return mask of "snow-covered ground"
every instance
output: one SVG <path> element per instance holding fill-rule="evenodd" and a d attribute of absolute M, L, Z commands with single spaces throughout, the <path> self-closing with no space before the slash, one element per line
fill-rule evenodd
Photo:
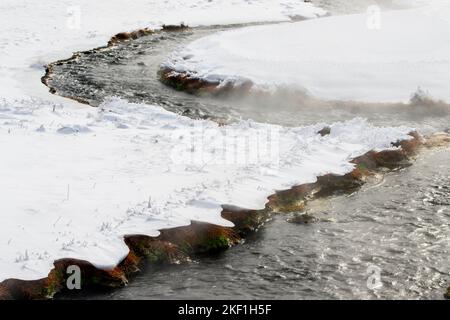
<path fill-rule="evenodd" d="M 101 108 L 95 109 L 49 94 L 40 81 L 43 71 L 42 64 L 70 56 L 71 52 L 105 44 L 110 36 L 120 31 L 183 22 L 191 25 L 276 20 L 286 21 L 290 15 L 315 16 L 324 12 L 300 1 L 238 1 L 177 0 L 163 1 L 136 0 L 132 1 L 2 0 L 0 7 L 0 176 L 0 280 L 15 278 L 30 280 L 46 277 L 55 259 L 67 257 L 87 260 L 102 268 L 112 268 L 125 257 L 128 250 L 122 240 L 123 234 L 140 234 L 157 235 L 160 228 L 186 225 L 192 219 L 225 225 L 231 225 L 220 217 L 221 205 L 227 204 L 249 208 L 261 208 L 274 190 L 314 181 L 316 176 L 328 173 L 342 174 L 353 168 L 347 161 L 372 149 L 386 149 L 394 141 L 408 138 L 409 128 L 376 128 L 360 119 L 332 125 L 331 135 L 322 137 L 316 133 L 324 124 L 301 128 L 286 128 L 249 122 L 242 122 L 225 128 L 209 121 L 195 121 L 172 114 L 156 106 L 135 105 L 116 99 L 106 101 Z M 259 149 L 251 151 L 244 138 L 258 142 Z"/>
<path fill-rule="evenodd" d="M 8 104 L 0 106 L 1 117 L 0 140 L 2 155 L 0 162 L 1 217 L 0 272 L 1 279 L 13 277 L 32 279 L 46 276 L 56 258 L 72 257 L 90 261 L 100 268 L 112 268 L 129 252 L 120 236 L 127 234 L 158 235 L 158 229 L 190 224 L 190 219 L 224 225 L 231 225 L 220 217 L 221 203 L 246 208 L 263 209 L 269 195 L 297 184 L 313 182 L 317 176 L 332 172 L 342 174 L 352 170 L 349 160 L 370 150 L 388 148 L 393 140 L 408 138 L 409 128 L 375 128 L 361 120 L 332 125 L 332 136 L 322 137 L 317 134 L 324 124 L 301 128 L 284 128 L 248 122 L 239 123 L 230 127 L 220 127 L 211 121 L 196 121 L 174 115 L 160 108 L 131 104 L 118 100 L 105 103 L 103 110 L 58 106 L 54 112 L 51 105 L 42 105 L 38 101 L 16 107 Z M 263 147 L 250 154 L 243 138 L 260 143 Z M 265 141 L 269 147 L 265 151 Z"/>
<path fill-rule="evenodd" d="M 377 7 L 369 8 L 367 14 L 328 17 L 304 22 L 280 24 L 276 26 L 257 26 L 222 32 L 198 40 L 173 55 L 165 65 L 180 72 L 188 72 L 197 77 L 213 81 L 236 82 L 249 79 L 261 88 L 273 89 L 279 86 L 290 86 L 298 88 L 316 97 L 329 100 L 348 100 L 370 102 L 405 102 L 420 88 L 435 98 L 450 101 L 450 1 L 435 0 L 413 9 L 383 12 L 378 11 Z M 415 4 L 421 3 L 410 1 Z"/>

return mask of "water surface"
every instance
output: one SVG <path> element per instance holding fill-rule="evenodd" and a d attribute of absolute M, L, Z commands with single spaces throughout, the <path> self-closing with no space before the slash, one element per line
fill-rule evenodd
<path fill-rule="evenodd" d="M 450 283 L 449 253 L 450 247 L 450 172 L 448 164 L 450 149 L 432 152 L 420 157 L 413 166 L 396 172 L 388 173 L 381 183 L 365 185 L 360 191 L 348 196 L 341 196 L 313 203 L 309 212 L 319 218 L 319 222 L 303 225 L 293 224 L 286 221 L 289 215 L 278 215 L 256 234 L 243 244 L 217 256 L 204 258 L 187 265 L 151 268 L 145 270 L 125 288 L 113 291 L 93 292 L 87 296 L 71 295 L 64 298 L 124 299 L 442 299 L 446 288 Z M 379 287 L 374 288 L 369 278 L 376 270 L 380 270 Z"/>

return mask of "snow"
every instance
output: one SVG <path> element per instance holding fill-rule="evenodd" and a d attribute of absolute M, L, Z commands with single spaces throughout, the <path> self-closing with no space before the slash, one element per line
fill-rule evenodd
<path fill-rule="evenodd" d="M 220 218 L 221 205 L 225 204 L 254 209 L 263 208 L 267 197 L 276 190 L 313 181 L 320 175 L 328 173 L 344 174 L 353 168 L 349 160 L 370 150 L 390 148 L 391 142 L 408 138 L 409 128 L 377 128 L 360 119 L 330 125 L 332 129 L 330 136 L 322 137 L 316 133 L 326 124 L 295 128 L 287 128 L 244 121 L 223 128 L 210 121 L 196 121 L 173 114 L 157 106 L 131 104 L 113 97 L 96 110 L 50 94 L 40 81 L 45 63 L 70 56 L 71 52 L 103 45 L 116 32 L 183 21 L 190 25 L 260 21 L 287 21 L 289 15 L 303 14 L 311 17 L 323 14 L 322 10 L 298 1 L 209 1 L 203 0 L 135 1 L 68 1 L 2 0 L 0 7 L 0 56 L 0 219 L 0 281 L 11 278 L 31 280 L 46 277 L 58 258 L 75 258 L 89 261 L 99 268 L 111 269 L 129 253 L 122 237 L 127 234 L 158 235 L 159 229 L 187 225 L 193 219 L 231 227 L 230 222 Z M 81 12 L 79 26 L 76 12 Z M 256 144 L 258 150 L 250 149 Z"/>
<path fill-rule="evenodd" d="M 106 102 L 99 110 L 82 108 L 48 105 L 38 101 L 17 105 L 1 104 L 0 141 L 2 156 L 0 160 L 0 182 L 2 219 L 0 241 L 0 278 L 36 279 L 47 275 L 55 259 L 70 257 L 89 261 L 100 268 L 111 269 L 127 255 L 128 251 L 121 237 L 126 234 L 142 234 L 158 236 L 158 229 L 186 225 L 194 220 L 229 226 L 233 225 L 220 217 L 221 204 L 256 209 L 263 208 L 269 195 L 292 186 L 315 181 L 316 177 L 330 172 L 341 174 L 351 171 L 353 167 L 348 161 L 373 149 L 389 148 L 392 141 L 408 138 L 409 128 L 374 128 L 361 119 L 332 125 L 331 136 L 323 137 L 316 133 L 326 124 L 300 128 L 286 128 L 250 122 L 241 122 L 224 128 L 210 121 L 194 121 L 168 112 L 159 107 L 138 105 L 115 99 Z M 253 160 L 245 154 L 246 148 L 239 148 L 242 137 L 267 141 L 275 153 L 256 150 L 262 159 Z M 218 137 L 226 137 L 243 161 L 232 160 L 224 153 L 224 144 L 217 143 Z"/>
<path fill-rule="evenodd" d="M 448 85 L 450 81 L 450 2 L 437 0 L 429 2 L 423 7 L 405 10 L 377 12 L 376 8 L 369 9 L 367 14 L 336 16 L 293 23 L 280 24 L 276 26 L 253 26 L 215 34 L 198 40 L 174 53 L 165 65 L 179 72 L 188 72 L 194 76 L 209 80 L 220 80 L 224 83 L 241 81 L 249 79 L 262 89 L 273 90 L 281 86 L 293 87 L 317 98 L 328 100 L 375 102 L 407 102 L 413 93 L 420 88 L 435 98 L 450 101 L 450 91 Z"/>

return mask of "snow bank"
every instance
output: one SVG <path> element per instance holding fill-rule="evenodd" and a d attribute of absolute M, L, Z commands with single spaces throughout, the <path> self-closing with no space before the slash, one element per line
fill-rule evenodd
<path fill-rule="evenodd" d="M 412 93 L 416 92 L 419 87 L 438 99 L 450 100 L 450 4 L 446 1 L 432 1 L 422 8 L 385 12 L 369 11 L 370 15 L 362 14 L 331 17 L 274 26 L 255 26 L 215 34 L 198 40 L 173 55 L 164 65 L 179 72 L 186 72 L 200 78 L 213 81 L 234 82 L 249 79 L 262 88 L 273 88 L 279 86 L 295 86 L 316 97 L 332 100 L 351 100 L 373 102 L 398 102 L 408 101 Z"/>
<path fill-rule="evenodd" d="M 77 109 L 36 102 L 13 105 L 6 103 L 0 103 L 0 142 L 2 153 L 0 160 L 1 220 L 0 247 L 0 280 L 8 278 L 35 279 L 47 276 L 55 259 L 70 257 L 89 261 L 100 268 L 112 268 L 129 253 L 121 237 L 126 234 L 141 234 L 158 236 L 158 229 L 186 225 L 193 219 L 226 226 L 231 224 L 220 216 L 222 204 L 254 209 L 263 208 L 269 195 L 292 186 L 315 181 L 317 176 L 329 173 L 343 174 L 354 169 L 348 161 L 373 149 L 385 149 L 398 139 L 408 139 L 409 128 L 376 128 L 359 119 L 348 122 L 331 125 L 331 135 L 322 137 L 317 133 L 325 124 L 299 128 L 287 128 L 250 122 L 241 122 L 228 127 L 220 127 L 211 121 L 196 121 L 172 114 L 159 107 L 131 104 L 121 100 L 110 100 L 99 109 Z M 251 141 L 255 136 L 262 149 L 257 150 L 258 158 L 253 159 L 246 146 L 241 145 L 242 137 Z M 227 137 L 228 150 L 233 146 L 235 155 L 221 155 L 225 145 L 217 142 L 219 137 Z M 266 141 L 271 151 L 264 151 Z"/>

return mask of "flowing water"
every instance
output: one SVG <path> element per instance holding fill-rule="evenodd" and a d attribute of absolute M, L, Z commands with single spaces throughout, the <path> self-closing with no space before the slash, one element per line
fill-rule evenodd
<path fill-rule="evenodd" d="M 92 293 L 88 298 L 109 299 L 324 299 L 442 299 L 445 288 L 449 285 L 450 213 L 450 172 L 448 164 L 450 150 L 443 150 L 422 156 L 412 167 L 387 174 L 382 182 L 376 185 L 367 185 L 351 196 L 342 196 L 314 203 L 310 212 L 320 219 L 316 223 L 300 225 L 288 223 L 286 215 L 278 215 L 256 234 L 243 244 L 215 257 L 208 257 L 187 265 L 164 267 L 144 271 L 125 288 L 116 291 Z M 65 298 L 80 298 L 80 296 L 71 296 Z"/>
<path fill-rule="evenodd" d="M 359 191 L 349 196 L 340 196 L 312 203 L 309 210 L 318 219 L 315 223 L 299 225 L 286 222 L 290 215 L 279 215 L 243 244 L 217 256 L 203 258 L 188 265 L 164 267 L 144 271 L 126 288 L 110 292 L 92 292 L 88 295 L 66 294 L 58 298 L 141 299 L 194 299 L 198 298 L 249 299 L 255 298 L 276 299 L 340 299 L 363 298 L 440 299 L 450 283 L 449 253 L 450 245 L 450 149 L 425 153 L 411 167 L 387 174 L 382 182 L 365 186 Z M 198 97 L 173 90 L 160 83 L 157 76 L 159 66 L 171 51 L 198 38 L 231 27 L 193 28 L 177 32 L 161 32 L 110 48 L 83 54 L 73 62 L 56 65 L 50 85 L 61 95 L 80 98 L 97 107 L 107 96 L 118 96 L 130 101 L 161 105 L 169 110 L 195 118 L 209 118 L 225 121 L 247 118 L 286 125 L 300 125 L 344 120 L 362 116 L 379 125 L 409 125 L 425 133 L 448 130 L 450 126 L 450 109 L 447 104 L 417 98 L 412 104 L 382 105 L 367 105 L 331 102 L 311 105 L 294 99 L 273 99 L 269 101 L 243 98 L 223 99 Z M 314 1 L 336 13 L 349 13 L 362 10 L 376 1 L 356 1 L 359 6 L 351 6 L 349 1 L 323 1 Z M 377 1 L 381 5 L 393 7 L 392 1 Z"/>

